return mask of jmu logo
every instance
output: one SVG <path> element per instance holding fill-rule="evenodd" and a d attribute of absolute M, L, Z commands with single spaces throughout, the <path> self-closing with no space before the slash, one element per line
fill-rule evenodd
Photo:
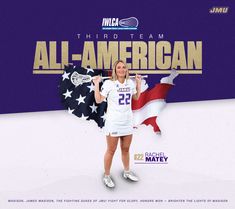
<path fill-rule="evenodd" d="M 137 30 L 138 25 L 139 23 L 137 18 L 135 17 L 130 17 L 128 18 L 118 20 L 120 19 L 118 18 L 103 18 L 102 23 L 102 29 L 105 30 Z"/>
<path fill-rule="evenodd" d="M 228 11 L 229 7 L 213 7 L 208 11 L 212 14 L 224 14 L 228 13 Z"/>

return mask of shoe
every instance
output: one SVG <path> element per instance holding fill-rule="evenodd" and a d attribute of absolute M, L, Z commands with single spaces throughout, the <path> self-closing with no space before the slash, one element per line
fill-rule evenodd
<path fill-rule="evenodd" d="M 123 173 L 123 177 L 126 179 L 128 179 L 135 182 L 139 181 L 138 177 L 131 171 L 124 171 Z"/>
<path fill-rule="evenodd" d="M 108 187 L 110 188 L 114 188 L 115 186 L 115 185 L 110 175 L 106 176 L 108 175 L 104 175 L 103 180 L 104 184 Z"/>

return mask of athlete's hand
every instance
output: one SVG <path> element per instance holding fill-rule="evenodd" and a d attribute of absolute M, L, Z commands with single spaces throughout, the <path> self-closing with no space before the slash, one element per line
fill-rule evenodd
<path fill-rule="evenodd" d="M 136 74 L 135 78 L 137 87 L 140 87 L 141 85 L 141 75 Z"/>
<path fill-rule="evenodd" d="M 94 76 L 92 80 L 95 85 L 99 85 L 99 84 L 101 81 L 101 76 Z"/>

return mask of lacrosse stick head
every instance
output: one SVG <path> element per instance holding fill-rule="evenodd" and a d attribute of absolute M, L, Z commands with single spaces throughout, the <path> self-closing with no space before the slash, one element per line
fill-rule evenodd
<path fill-rule="evenodd" d="M 83 84 L 83 83 L 87 83 L 92 81 L 92 77 L 90 75 L 86 75 L 80 74 L 79 73 L 75 71 L 76 72 L 73 72 L 71 76 L 71 80 L 72 84 L 74 84 L 76 87 Z"/>

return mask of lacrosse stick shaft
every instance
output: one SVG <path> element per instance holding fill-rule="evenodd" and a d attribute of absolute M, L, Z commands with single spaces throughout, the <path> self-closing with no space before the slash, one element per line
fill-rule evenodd
<path fill-rule="evenodd" d="M 144 75 L 142 76 L 140 77 L 142 78 L 148 78 L 148 75 Z M 100 77 L 103 79 L 108 79 L 112 77 L 110 77 Z M 135 78 L 135 76 L 129 76 L 129 78 Z"/>

